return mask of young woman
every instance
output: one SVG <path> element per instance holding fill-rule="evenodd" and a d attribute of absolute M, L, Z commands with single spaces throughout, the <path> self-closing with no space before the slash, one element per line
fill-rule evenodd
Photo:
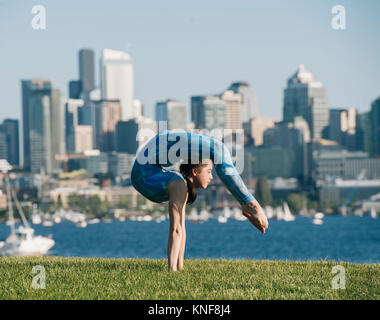
<path fill-rule="evenodd" d="M 251 223 L 263 233 L 268 226 L 268 221 L 261 206 L 248 190 L 233 164 L 229 151 L 222 142 L 207 136 L 185 132 L 164 131 L 153 138 L 146 144 L 142 148 L 138 153 L 132 169 L 131 180 L 134 188 L 151 201 L 159 203 L 169 200 L 169 208 L 170 226 L 168 244 L 168 266 L 170 270 L 175 271 L 183 268 L 186 237 L 185 222 L 185 214 L 186 204 L 191 204 L 196 200 L 196 188 L 206 189 L 213 178 L 212 174 L 213 164 L 219 177 L 227 188 L 241 205 L 243 214 L 248 218 Z M 182 162 L 180 166 L 180 172 L 164 169 L 178 162 Z"/>

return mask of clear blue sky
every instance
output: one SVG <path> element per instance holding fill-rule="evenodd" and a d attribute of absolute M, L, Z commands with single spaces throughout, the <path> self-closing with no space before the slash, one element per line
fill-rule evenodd
<path fill-rule="evenodd" d="M 96 55 L 96 74 L 98 83 L 100 53 L 102 48 L 124 50 L 133 57 L 135 68 L 135 96 L 143 102 L 147 115 L 152 117 L 156 101 L 174 98 L 190 105 L 190 95 L 219 93 L 235 81 L 245 80 L 252 85 L 257 94 L 260 115 L 282 119 L 283 90 L 287 80 L 295 71 L 300 63 L 304 64 L 327 89 L 329 108 L 355 107 L 361 112 L 369 110 L 371 102 L 380 95 L 380 1 L 376 0 L 317 0 L 223 1 L 194 0 L 190 1 L 142 0 L 130 1 L 58 0 L 0 0 L 0 121 L 6 117 L 21 118 L 21 95 L 20 80 L 38 77 L 52 80 L 54 87 L 58 87 L 67 95 L 67 81 L 78 78 L 78 50 L 85 47 L 93 48 Z M 46 9 L 46 30 L 33 30 L 31 26 L 33 5 L 42 4 Z M 346 8 L 346 30 L 335 30 L 331 28 L 332 7 L 339 4 Z"/>

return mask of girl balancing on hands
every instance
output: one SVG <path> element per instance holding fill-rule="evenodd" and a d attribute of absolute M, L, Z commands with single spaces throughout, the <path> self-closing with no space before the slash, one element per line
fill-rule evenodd
<path fill-rule="evenodd" d="M 212 174 L 213 164 L 219 177 L 227 188 L 241 205 L 243 215 L 263 234 L 268 226 L 268 221 L 261 206 L 248 190 L 233 164 L 229 151 L 222 142 L 207 136 L 186 132 L 165 131 L 154 137 L 144 145 L 138 153 L 132 169 L 131 180 L 134 188 L 151 201 L 158 203 L 169 201 L 169 210 L 170 226 L 167 253 L 168 257 L 168 266 L 170 270 L 174 271 L 183 269 L 186 237 L 185 220 L 185 214 L 186 204 L 192 204 L 197 197 L 196 188 L 206 189 L 213 178 Z M 181 161 L 180 172 L 163 168 L 170 166 Z"/>

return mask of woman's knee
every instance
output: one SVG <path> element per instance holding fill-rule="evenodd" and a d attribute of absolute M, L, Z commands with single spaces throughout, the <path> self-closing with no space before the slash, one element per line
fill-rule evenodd
<path fill-rule="evenodd" d="M 182 237 L 183 232 L 184 232 L 183 228 L 180 223 L 175 223 L 171 228 L 171 233 L 175 236 Z"/>

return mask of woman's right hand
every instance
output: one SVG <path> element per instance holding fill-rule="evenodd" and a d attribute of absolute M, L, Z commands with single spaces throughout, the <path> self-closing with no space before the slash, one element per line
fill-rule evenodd
<path fill-rule="evenodd" d="M 264 234 L 266 229 L 268 228 L 268 221 L 263 209 L 257 201 L 256 199 L 255 199 L 250 202 L 246 204 L 243 206 L 242 211 L 243 215 L 246 216 L 251 223 Z"/>

